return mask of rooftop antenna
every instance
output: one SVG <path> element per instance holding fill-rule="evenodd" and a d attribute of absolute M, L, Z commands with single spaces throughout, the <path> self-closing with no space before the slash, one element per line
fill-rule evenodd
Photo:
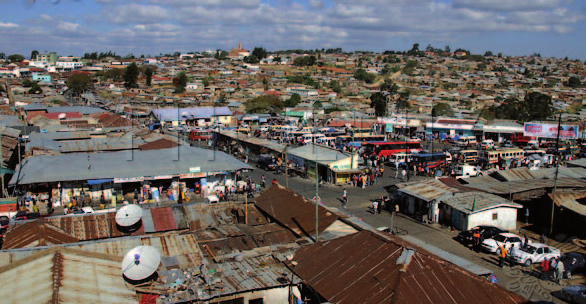
<path fill-rule="evenodd" d="M 157 249 L 151 246 L 140 246 L 132 249 L 127 253 L 121 265 L 123 276 L 128 279 L 134 281 L 139 281 L 147 279 L 155 273 L 160 264 L 160 255 Z"/>

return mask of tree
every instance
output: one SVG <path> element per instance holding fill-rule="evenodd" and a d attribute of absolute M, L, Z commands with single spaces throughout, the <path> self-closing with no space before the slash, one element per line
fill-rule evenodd
<path fill-rule="evenodd" d="M 249 100 L 245 104 L 245 108 L 247 113 L 254 114 L 267 114 L 265 113 L 273 114 L 277 114 L 281 112 L 283 108 L 283 104 L 279 97 L 272 95 L 262 95 Z"/>
<path fill-rule="evenodd" d="M 410 107 L 409 99 L 410 97 L 410 91 L 406 90 L 401 92 L 400 91 L 400 95 L 396 102 L 396 107 L 398 110 L 405 109 L 409 109 Z"/>
<path fill-rule="evenodd" d="M 26 59 L 25 58 L 23 55 L 17 54 L 11 54 L 13 55 L 9 55 L 7 59 L 8 59 L 9 62 L 21 62 Z"/>
<path fill-rule="evenodd" d="M 42 88 L 40 87 L 38 83 L 34 82 L 33 83 L 31 87 L 28 92 L 28 94 L 42 94 L 43 92 Z"/>
<path fill-rule="evenodd" d="M 333 92 L 340 94 L 342 90 L 342 88 L 338 81 L 334 80 L 331 80 L 329 85 Z"/>
<path fill-rule="evenodd" d="M 39 54 L 38 50 L 34 50 L 31 52 L 31 56 L 30 59 L 32 60 L 36 59 Z"/>
<path fill-rule="evenodd" d="M 208 87 L 213 79 L 211 76 L 209 76 L 205 78 L 202 81 L 202 83 L 204 87 Z"/>
<path fill-rule="evenodd" d="M 582 86 L 581 82 L 579 78 L 575 76 L 570 76 L 568 80 L 567 86 L 573 88 L 578 88 Z"/>
<path fill-rule="evenodd" d="M 455 114 L 451 106 L 446 103 L 438 103 L 433 107 L 432 112 L 432 116 L 438 117 L 443 116 L 451 117 Z"/>
<path fill-rule="evenodd" d="M 254 56 L 260 60 L 261 60 L 267 57 L 267 52 L 264 48 L 260 47 L 255 47 L 251 55 Z"/>
<path fill-rule="evenodd" d="M 322 105 L 321 101 L 317 100 L 313 103 L 313 108 L 316 110 L 322 109 L 323 107 L 323 103 Z"/>
<path fill-rule="evenodd" d="M 273 56 L 273 62 L 278 63 L 276 64 L 280 64 L 282 60 L 283 59 L 279 56 L 275 56 L 274 58 Z"/>
<path fill-rule="evenodd" d="M 260 61 L 258 57 L 254 55 L 249 55 L 251 56 L 248 56 L 244 58 L 244 62 L 248 63 L 253 64 L 259 63 Z"/>
<path fill-rule="evenodd" d="M 387 112 L 387 98 L 380 92 L 375 92 L 377 93 L 373 93 L 370 97 L 371 102 L 370 105 L 371 108 L 374 108 L 375 114 L 378 117 L 382 117 L 386 116 Z"/>
<path fill-rule="evenodd" d="M 369 84 L 374 82 L 376 78 L 376 75 L 367 72 L 363 69 L 358 69 L 354 74 L 354 78 L 358 80 L 364 81 Z"/>
<path fill-rule="evenodd" d="M 223 106 L 227 104 L 227 97 L 225 92 L 221 92 L 218 98 L 218 103 Z"/>
<path fill-rule="evenodd" d="M 5 59 L 5 53 L 0 53 L 0 59 L 3 59 L 1 60 Z"/>
<path fill-rule="evenodd" d="M 295 66 L 302 67 L 307 66 L 311 66 L 315 65 L 316 61 L 317 60 L 315 56 L 302 56 L 295 58 L 293 63 L 294 63 Z"/>
<path fill-rule="evenodd" d="M 263 77 L 262 79 L 263 87 L 265 91 L 269 89 L 269 81 L 267 77 Z"/>
<path fill-rule="evenodd" d="M 29 87 L 29 88 L 33 86 L 33 85 L 37 83 L 29 79 L 24 79 L 22 82 L 22 86 L 25 87 Z"/>
<path fill-rule="evenodd" d="M 388 95 L 393 96 L 396 94 L 397 94 L 399 87 L 392 81 L 393 80 L 388 78 L 384 80 L 385 81 L 381 84 L 380 89 L 382 91 L 387 92 Z"/>
<path fill-rule="evenodd" d="M 178 73 L 176 77 L 173 78 L 173 84 L 175 87 L 175 91 L 178 93 L 183 93 L 187 84 L 188 80 L 188 78 L 185 72 L 181 71 L 183 72 Z"/>
<path fill-rule="evenodd" d="M 85 91 L 90 89 L 94 86 L 92 80 L 87 74 L 83 73 L 76 73 L 71 75 L 70 75 L 66 82 L 68 89 L 71 90 L 72 94 L 76 95 L 80 95 L 81 94 Z"/>
<path fill-rule="evenodd" d="M 297 93 L 293 93 L 291 96 L 291 98 L 287 100 L 284 104 L 285 107 L 294 107 L 298 105 L 301 101 L 301 96 Z"/>
<path fill-rule="evenodd" d="M 138 88 L 137 80 L 139 73 L 138 67 L 135 63 L 131 63 L 126 69 L 124 76 L 124 87 L 127 89 L 134 88 Z"/>
<path fill-rule="evenodd" d="M 151 67 L 147 67 L 144 72 L 146 77 L 146 86 L 149 87 L 151 86 L 152 80 L 152 76 L 154 72 L 152 68 Z"/>
<path fill-rule="evenodd" d="M 444 52 L 449 54 L 450 52 L 451 54 L 451 49 L 449 45 L 446 45 L 444 49 Z"/>
<path fill-rule="evenodd" d="M 486 51 L 484 55 L 486 57 L 492 57 L 494 56 L 492 51 Z"/>
<path fill-rule="evenodd" d="M 553 105 L 550 96 L 537 92 L 530 92 L 525 95 L 525 99 L 521 101 L 514 97 L 510 97 L 503 101 L 499 106 L 494 108 L 494 116 L 498 119 L 506 119 L 515 120 L 520 122 L 524 122 L 536 120 L 544 120 L 553 115 Z"/>

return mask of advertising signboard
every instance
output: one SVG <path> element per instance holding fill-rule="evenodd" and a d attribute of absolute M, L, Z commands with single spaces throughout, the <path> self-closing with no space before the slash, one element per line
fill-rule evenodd
<path fill-rule="evenodd" d="M 529 136 L 545 138 L 556 138 L 557 134 L 558 124 L 530 123 L 525 123 L 524 128 L 524 136 Z M 567 139 L 578 138 L 578 132 L 579 127 L 575 125 L 561 125 L 560 139 Z"/>

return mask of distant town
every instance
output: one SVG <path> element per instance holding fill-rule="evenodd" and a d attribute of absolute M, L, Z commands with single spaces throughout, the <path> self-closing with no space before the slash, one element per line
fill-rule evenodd
<path fill-rule="evenodd" d="M 0 194 L 0 281 L 5 282 L 0 294 L 5 303 L 273 303 L 583 303 L 586 299 L 586 84 L 586 68 L 581 60 L 543 57 L 539 54 L 511 57 L 494 50 L 472 55 L 467 49 L 415 44 L 409 49 L 378 52 L 331 49 L 267 51 L 264 47 L 238 44 L 231 49 L 154 55 L 89 52 L 77 56 L 34 50 L 29 54 L 0 54 Z"/>

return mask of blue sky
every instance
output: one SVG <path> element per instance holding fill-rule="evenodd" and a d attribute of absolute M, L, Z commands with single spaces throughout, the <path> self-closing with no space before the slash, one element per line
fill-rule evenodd
<path fill-rule="evenodd" d="M 429 44 L 442 48 L 447 44 L 454 50 L 460 46 L 477 54 L 489 50 L 510 55 L 529 55 L 536 52 L 550 56 L 586 59 L 586 42 L 583 38 L 586 28 L 586 2 L 579 0 L 306 0 L 35 0 L 0 0 L 0 51 L 7 54 L 18 53 L 28 56 L 33 49 L 55 51 L 62 55 L 81 55 L 86 52 L 112 50 L 122 55 L 132 53 L 136 55 L 223 49 L 231 49 L 240 41 L 247 50 L 261 45 L 269 50 L 341 47 L 345 50 L 404 50 L 419 42 L 423 49 Z"/>

